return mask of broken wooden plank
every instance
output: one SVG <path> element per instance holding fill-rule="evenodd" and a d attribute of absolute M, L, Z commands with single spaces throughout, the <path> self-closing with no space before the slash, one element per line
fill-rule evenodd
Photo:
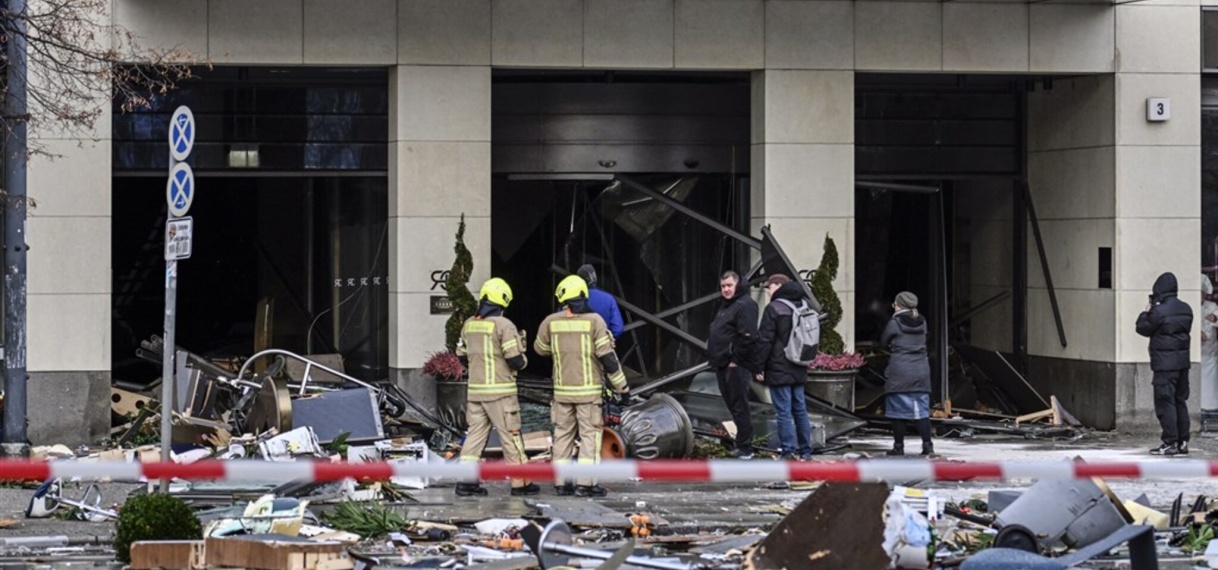
<path fill-rule="evenodd" d="M 163 569 L 185 570 L 207 568 L 204 541 L 200 540 L 176 540 L 174 541 L 137 541 L 130 546 L 130 556 L 131 562 L 129 567 L 133 570 L 148 570 Z"/>
<path fill-rule="evenodd" d="M 1037 421 L 1054 415 L 1054 410 L 1052 408 L 1033 413 L 1021 415 L 1015 418 L 1015 424 L 1017 428 L 1022 423 L 1028 423 Z"/>
<path fill-rule="evenodd" d="M 744 568 L 751 570 L 772 570 L 802 568 L 831 569 L 888 568 L 891 560 L 882 545 L 885 531 L 884 507 L 889 494 L 888 485 L 881 483 L 864 483 L 854 484 L 828 483 L 812 493 L 775 527 L 747 556 Z"/>
<path fill-rule="evenodd" d="M 208 564 L 213 566 L 259 570 L 349 570 L 354 568 L 354 560 L 347 554 L 346 545 L 335 542 L 320 542 L 280 535 L 244 535 L 223 538 L 211 537 L 206 539 L 205 549 Z"/>

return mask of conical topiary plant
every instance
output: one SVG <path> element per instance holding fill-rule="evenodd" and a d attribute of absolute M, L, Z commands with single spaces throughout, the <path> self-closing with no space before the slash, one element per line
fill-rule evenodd
<path fill-rule="evenodd" d="M 447 294 L 453 306 L 453 312 L 447 321 L 445 327 L 446 336 L 445 345 L 449 351 L 455 351 L 464 321 L 475 314 L 477 307 L 477 301 L 467 286 L 473 270 L 473 260 L 470 252 L 464 243 L 464 234 L 465 230 L 464 215 L 462 214 L 460 220 L 454 248 L 456 256 L 445 283 Z"/>
<path fill-rule="evenodd" d="M 845 348 L 843 338 L 836 330 L 836 325 L 841 321 L 842 313 L 841 302 L 832 285 L 832 281 L 836 278 L 839 266 L 839 260 L 837 248 L 833 239 L 826 234 L 823 246 L 823 254 L 819 265 L 811 281 L 811 286 L 813 293 L 822 306 L 822 312 L 827 313 L 827 318 L 821 322 L 819 352 L 829 355 L 835 355 L 843 353 Z"/>

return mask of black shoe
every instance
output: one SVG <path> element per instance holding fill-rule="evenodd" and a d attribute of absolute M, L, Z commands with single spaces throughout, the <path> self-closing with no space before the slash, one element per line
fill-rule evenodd
<path fill-rule="evenodd" d="M 739 449 L 736 449 L 731 452 L 730 457 L 740 460 L 749 460 L 753 459 L 754 455 L 753 451 L 747 451 Z"/>
<path fill-rule="evenodd" d="M 510 496 L 528 496 L 540 494 L 540 487 L 534 483 L 530 483 L 521 487 L 513 487 L 510 491 Z"/>
<path fill-rule="evenodd" d="M 1178 448 L 1178 455 L 1189 455 L 1188 444 L 1188 440 L 1184 440 L 1179 443 Z"/>
<path fill-rule="evenodd" d="M 1175 444 L 1162 443 L 1159 447 L 1150 450 L 1150 454 L 1154 455 L 1171 456 L 1178 455 L 1180 452 L 1179 447 Z"/>
<path fill-rule="evenodd" d="M 928 443 L 923 443 L 921 453 L 922 456 L 929 456 L 934 455 L 933 443 L 926 442 Z"/>
<path fill-rule="evenodd" d="M 894 446 L 893 448 L 885 452 L 885 456 L 903 456 L 905 455 L 903 446 Z"/>
<path fill-rule="evenodd" d="M 488 495 L 487 489 L 478 484 L 472 483 L 458 483 L 456 487 L 456 494 L 459 496 L 484 496 Z"/>
<path fill-rule="evenodd" d="M 580 485 L 575 488 L 575 495 L 581 497 L 605 497 L 608 493 L 607 489 L 599 485 L 585 486 L 587 485 Z"/>
<path fill-rule="evenodd" d="M 576 490 L 574 485 L 569 483 L 560 486 L 556 486 L 555 489 L 556 494 L 560 496 L 571 496 L 576 494 Z"/>
<path fill-rule="evenodd" d="M 783 461 L 794 461 L 796 458 L 795 454 L 785 453 L 778 458 L 778 460 Z"/>

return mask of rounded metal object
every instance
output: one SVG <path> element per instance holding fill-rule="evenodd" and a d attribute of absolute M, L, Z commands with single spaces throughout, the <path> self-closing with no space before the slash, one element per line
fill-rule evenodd
<path fill-rule="evenodd" d="M 549 545 L 571 546 L 574 542 L 572 533 L 568 525 L 560 520 L 554 520 L 547 525 L 541 535 L 537 555 L 540 565 L 543 570 L 556 567 L 569 565 L 570 556 L 546 547 Z"/>
<path fill-rule="evenodd" d="M 817 370 L 809 370 L 805 387 L 805 393 L 826 401 L 843 410 L 853 411 L 854 407 L 855 371 L 851 370 L 839 371 Z"/>
<path fill-rule="evenodd" d="M 455 429 L 464 432 L 469 428 L 466 418 L 466 412 L 468 389 L 468 381 L 441 381 L 437 380 L 435 384 L 436 390 L 436 408 L 439 419 Z"/>
<path fill-rule="evenodd" d="M 1028 528 L 1024 526 L 1016 524 L 1012 524 L 1001 527 L 994 539 L 994 546 L 999 547 L 1016 549 L 1037 554 L 1040 554 L 1040 545 L 1035 534 Z"/>
<path fill-rule="evenodd" d="M 626 455 L 626 444 L 619 434 L 610 427 L 603 428 L 601 452 L 601 459 L 623 459 Z"/>
<path fill-rule="evenodd" d="M 289 388 L 286 381 L 269 378 L 263 378 L 262 386 L 255 398 L 243 428 L 246 432 L 255 433 L 261 433 L 271 428 L 276 429 L 283 433 L 292 429 L 292 407 Z"/>
<path fill-rule="evenodd" d="M 624 409 L 617 431 L 625 442 L 627 456 L 644 460 L 688 457 L 693 451 L 694 438 L 690 419 L 679 402 L 667 394 L 655 394 L 647 401 Z"/>

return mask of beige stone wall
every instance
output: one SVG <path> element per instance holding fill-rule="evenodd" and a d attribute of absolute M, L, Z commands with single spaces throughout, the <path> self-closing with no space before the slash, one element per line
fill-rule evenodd
<path fill-rule="evenodd" d="M 1028 165 L 1030 194 L 1038 217 L 1069 346 L 1060 346 L 1049 297 L 1030 225 L 1028 229 L 1028 350 L 1031 355 L 1112 362 L 1116 355 L 1115 290 L 1098 288 L 1098 248 L 1116 246 L 1113 196 L 1116 177 L 1114 111 L 1115 81 L 1111 75 L 1054 81 L 1052 89 L 1041 88 L 1028 96 Z"/>
<path fill-rule="evenodd" d="M 429 296 L 444 293 L 432 290 L 431 272 L 450 269 L 455 256 L 453 248 L 461 214 L 465 216 L 466 227 L 464 240 L 474 259 L 474 271 L 468 285 L 476 289 L 490 274 L 490 119 L 491 113 L 490 68 L 485 66 L 405 66 L 396 66 L 391 74 L 391 101 L 397 102 L 390 118 L 391 129 L 389 190 L 390 356 L 390 368 L 413 368 L 421 366 L 428 353 L 444 349 L 444 322 L 448 315 L 430 315 Z"/>
<path fill-rule="evenodd" d="M 770 70 L 753 75 L 751 227 L 753 235 L 760 235 L 761 226 L 768 224 L 799 271 L 815 269 L 822 256 L 824 238 L 827 234 L 834 239 L 839 254 L 840 268 L 834 287 L 841 300 L 844 316 L 836 328 L 850 348 L 854 341 L 854 150 L 853 143 L 854 73 L 847 71 Z"/>

